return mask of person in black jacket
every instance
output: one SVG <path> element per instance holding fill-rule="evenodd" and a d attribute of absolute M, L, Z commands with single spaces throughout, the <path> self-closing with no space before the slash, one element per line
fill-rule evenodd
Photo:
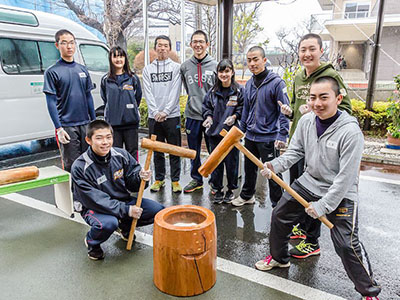
<path fill-rule="evenodd" d="M 209 138 L 209 142 L 211 151 L 215 149 L 222 139 L 220 133 L 223 128 L 229 131 L 232 126 L 237 125 L 241 117 L 243 105 L 243 88 L 234 80 L 234 70 L 233 63 L 228 59 L 222 59 L 216 67 L 217 73 L 217 77 L 215 85 L 209 90 L 204 99 L 203 106 L 203 116 L 204 120 L 203 125 L 206 129 L 206 134 Z M 210 182 L 212 189 L 215 193 L 214 198 L 214 203 L 230 203 L 234 198 L 233 190 L 238 188 L 238 177 L 239 153 L 237 149 L 233 148 L 220 165 L 212 172 Z M 228 185 L 225 196 L 223 192 L 223 184 L 224 164 L 226 169 Z"/>
<path fill-rule="evenodd" d="M 88 249 L 88 255 L 90 259 L 96 260 L 104 258 L 104 253 L 100 245 L 108 239 L 114 231 L 119 230 L 122 239 L 127 241 L 133 218 L 138 219 L 137 226 L 142 226 L 152 224 L 157 213 L 164 208 L 161 204 L 143 197 L 141 207 L 135 206 L 137 199 L 130 194 L 139 190 L 141 180 L 149 181 L 152 172 L 143 170 L 137 161 L 124 149 L 112 147 L 113 143 L 112 126 L 103 120 L 95 120 L 88 125 L 86 140 L 90 147 L 73 163 L 71 175 L 73 186 L 73 193 L 75 209 L 80 211 L 83 218 L 91 228 L 85 238 L 85 243 Z"/>
<path fill-rule="evenodd" d="M 109 53 L 109 72 L 101 79 L 101 96 L 105 105 L 105 120 L 112 125 L 114 133 L 114 146 L 122 148 L 124 144 L 126 150 L 134 157 L 138 160 L 138 132 L 140 117 L 138 108 L 140 104 L 142 96 L 142 90 L 138 76 L 131 71 L 126 51 L 117 46 L 112 48 Z"/>

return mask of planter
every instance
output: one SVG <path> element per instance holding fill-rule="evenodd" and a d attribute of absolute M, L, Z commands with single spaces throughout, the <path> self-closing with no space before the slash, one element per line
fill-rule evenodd
<path fill-rule="evenodd" d="M 393 137 L 388 131 L 387 138 L 387 143 L 390 145 L 400 147 L 400 138 L 397 138 Z"/>

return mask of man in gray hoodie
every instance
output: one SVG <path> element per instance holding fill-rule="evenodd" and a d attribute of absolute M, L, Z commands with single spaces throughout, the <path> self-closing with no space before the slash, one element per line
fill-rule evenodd
<path fill-rule="evenodd" d="M 157 53 L 157 58 L 150 64 L 145 67 L 143 71 L 143 79 L 144 95 L 148 107 L 149 135 L 153 134 L 157 135 L 157 141 L 166 142 L 175 145 L 181 146 L 181 133 L 179 99 L 181 88 L 180 65 L 169 58 L 169 54 L 171 50 L 171 41 L 169 37 L 163 35 L 156 37 L 154 47 Z M 158 192 L 165 184 L 165 175 L 166 171 L 164 154 L 159 152 L 154 152 L 155 177 L 155 181 L 150 188 L 151 191 Z M 176 193 L 181 193 L 182 189 L 179 183 L 180 175 L 180 158 L 177 156 L 170 155 L 171 181 L 172 190 Z"/>
<path fill-rule="evenodd" d="M 309 105 L 313 111 L 305 115 L 300 119 L 288 149 L 282 156 L 266 163 L 262 174 L 270 179 L 271 172 L 284 172 L 301 159 L 305 159 L 306 170 L 299 178 L 292 183 L 291 187 L 307 201 L 312 204 L 306 209 L 290 195 L 286 191 L 272 212 L 271 229 L 269 238 L 271 254 L 263 260 L 258 261 L 255 266 L 258 270 L 266 271 L 276 267 L 290 267 L 288 245 L 289 238 L 293 225 L 304 220 L 307 214 L 315 219 L 324 215 L 335 225 L 331 230 L 331 237 L 336 252 L 340 257 L 346 271 L 358 291 L 364 299 L 371 299 L 380 293 L 381 288 L 373 278 L 367 255 L 365 256 L 369 269 L 363 262 L 361 245 L 358 238 L 358 175 L 364 144 L 363 135 L 359 127 L 357 120 L 346 112 L 337 109 L 343 98 L 339 90 L 339 83 L 332 77 L 325 76 L 317 79 L 311 84 Z M 311 248 L 309 255 L 313 255 Z"/>
<path fill-rule="evenodd" d="M 195 150 L 197 154 L 195 159 L 191 161 L 191 173 L 192 181 L 183 189 L 186 194 L 194 191 L 203 187 L 203 179 L 198 170 L 201 164 L 200 156 L 202 137 L 204 135 L 207 145 L 208 143 L 205 133 L 205 127 L 202 126 L 203 121 L 202 112 L 202 106 L 205 95 L 213 86 L 215 81 L 215 74 L 217 63 L 212 57 L 208 55 L 207 50 L 209 43 L 207 35 L 201 30 L 197 30 L 192 35 L 190 45 L 194 53 L 193 56 L 182 64 L 180 69 L 182 80 L 188 96 L 187 104 L 185 109 L 186 123 L 186 129 L 188 144 L 189 148 Z"/>

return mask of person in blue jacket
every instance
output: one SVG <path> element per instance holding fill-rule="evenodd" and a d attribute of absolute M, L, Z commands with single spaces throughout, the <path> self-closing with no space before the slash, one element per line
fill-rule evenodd
<path fill-rule="evenodd" d="M 288 105 L 289 103 L 286 84 L 278 75 L 266 68 L 267 59 L 263 48 L 258 46 L 252 46 L 247 53 L 247 62 L 249 70 L 254 74 L 247 82 L 245 86 L 244 101 L 242 116 L 240 124 L 242 129 L 245 134 L 245 147 L 253 154 L 264 162 L 269 161 L 279 156 L 279 149 L 284 148 L 287 140 L 289 127 L 289 121 L 287 117 L 281 113 L 279 102 Z M 241 206 L 245 204 L 251 204 L 255 203 L 255 191 L 258 167 L 246 157 L 244 165 L 245 179 L 240 195 L 230 203 L 235 206 Z M 269 193 L 272 206 L 274 208 L 282 195 L 282 188 L 275 181 L 269 180 Z M 280 173 L 276 175 L 282 177 Z"/>
<path fill-rule="evenodd" d="M 222 59 L 216 67 L 217 75 L 216 84 L 209 90 L 204 99 L 202 108 L 204 121 L 203 126 L 207 128 L 206 133 L 209 138 L 209 143 L 212 152 L 222 140 L 220 133 L 223 128 L 229 131 L 232 126 L 237 126 L 242 114 L 243 102 L 243 89 L 235 80 L 235 76 L 233 64 L 229 59 Z M 234 198 L 233 190 L 238 189 L 238 177 L 239 155 L 238 149 L 234 148 L 211 174 L 210 184 L 215 191 L 214 200 L 215 203 L 230 203 Z M 226 194 L 223 193 L 223 184 L 224 164 L 226 171 L 228 184 Z"/>
<path fill-rule="evenodd" d="M 86 67 L 74 61 L 74 56 L 76 49 L 75 37 L 71 32 L 65 29 L 61 29 L 55 33 L 55 46 L 59 50 L 61 58 L 53 65 L 46 69 L 44 76 L 44 86 L 43 91 L 46 96 L 48 111 L 56 130 L 56 137 L 61 153 L 63 168 L 70 173 L 72 163 L 89 147 L 85 141 L 86 126 L 90 121 L 96 118 L 91 90 L 94 89 L 89 73 Z"/>
<path fill-rule="evenodd" d="M 138 76 L 131 71 L 126 51 L 119 46 L 115 46 L 109 50 L 109 72 L 101 79 L 101 96 L 105 105 L 105 120 L 112 125 L 114 133 L 114 146 L 122 148 L 124 146 L 127 151 L 138 160 L 138 131 L 140 119 L 139 108 L 142 96 L 142 90 Z"/>
<path fill-rule="evenodd" d="M 137 226 L 145 226 L 153 223 L 155 215 L 164 208 L 161 204 L 143 197 L 141 207 L 135 206 L 137 198 L 131 196 L 131 192 L 138 192 L 142 180 L 149 181 L 151 177 L 151 170 L 146 171 L 142 169 L 138 162 L 124 149 L 112 147 L 113 143 L 113 136 L 112 127 L 104 120 L 95 120 L 89 124 L 87 129 L 86 140 L 90 147 L 73 163 L 71 175 L 73 186 L 74 208 L 80 211 L 83 218 L 91 228 L 85 238 L 85 244 L 88 249 L 88 257 L 93 260 L 104 259 L 104 253 L 100 245 L 108 239 L 114 231 L 118 230 L 122 239 L 127 241 L 133 218 L 138 219 Z"/>

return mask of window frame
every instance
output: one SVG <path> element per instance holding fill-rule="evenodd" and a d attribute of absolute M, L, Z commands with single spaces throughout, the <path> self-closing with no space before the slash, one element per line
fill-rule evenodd
<path fill-rule="evenodd" d="M 371 1 L 369 0 L 349 0 L 343 2 L 343 18 L 346 19 L 358 19 L 367 18 L 370 16 L 371 12 Z M 357 17 L 357 14 L 360 13 L 358 10 L 359 5 L 368 5 L 368 9 L 367 16 L 363 17 Z M 346 6 L 349 4 L 356 4 L 356 11 L 354 12 L 346 12 Z M 353 13 L 355 14 L 355 18 L 349 18 L 347 15 L 351 13 Z"/>

